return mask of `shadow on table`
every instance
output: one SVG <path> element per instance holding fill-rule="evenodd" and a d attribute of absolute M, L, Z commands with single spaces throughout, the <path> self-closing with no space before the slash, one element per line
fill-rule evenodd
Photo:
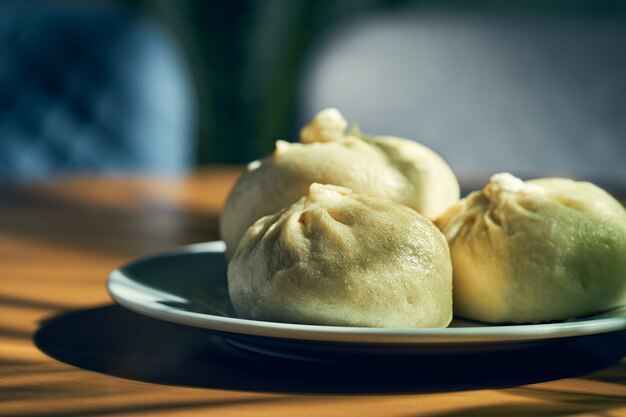
<path fill-rule="evenodd" d="M 323 364 L 267 357 L 233 348 L 216 335 L 206 330 L 168 323 L 142 316 L 112 305 L 67 313 L 45 321 L 33 338 L 39 350 L 58 360 L 77 367 L 123 378 L 159 384 L 270 392 L 309 393 L 405 393 L 440 392 L 497 387 L 509 387 L 587 374 L 618 362 L 626 352 L 626 337 L 624 333 L 589 337 L 573 343 L 506 353 L 461 355 L 397 361 L 382 359 L 343 364 Z"/>

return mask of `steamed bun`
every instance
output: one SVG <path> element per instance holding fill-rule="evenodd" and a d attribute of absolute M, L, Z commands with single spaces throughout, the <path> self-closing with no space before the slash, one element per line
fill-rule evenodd
<path fill-rule="evenodd" d="M 480 191 L 474 192 L 450 208 L 437 222 L 449 242 L 454 271 L 454 306 L 456 315 L 491 323 L 510 322 L 521 323 L 568 319 L 593 313 L 626 304 L 626 209 L 607 193 L 593 184 L 558 178 L 538 179 L 524 182 L 508 174 L 498 174 Z"/>
<path fill-rule="evenodd" d="M 230 258 L 247 228 L 260 218 L 278 211 L 293 204 L 306 194 L 309 187 L 314 182 L 350 187 L 354 192 L 375 197 L 386 198 L 410 207 L 431 219 L 439 215 L 450 205 L 459 199 L 459 187 L 456 177 L 442 158 L 428 148 L 413 141 L 388 136 L 369 138 L 357 132 L 346 133 L 347 122 L 336 109 L 328 109 L 319 113 L 301 132 L 301 143 L 277 142 L 275 152 L 264 159 L 250 163 L 228 197 L 220 221 L 220 231 Z"/>
<path fill-rule="evenodd" d="M 325 325 L 424 328 L 448 326 L 452 316 L 452 270 L 447 243 L 434 224 L 410 208 L 390 201 L 356 194 L 345 188 L 329 185 L 312 184 L 307 195 L 287 209 L 260 219 L 248 229 L 228 267 L 228 281 L 230 297 L 236 310 L 241 317 L 260 320 Z"/>

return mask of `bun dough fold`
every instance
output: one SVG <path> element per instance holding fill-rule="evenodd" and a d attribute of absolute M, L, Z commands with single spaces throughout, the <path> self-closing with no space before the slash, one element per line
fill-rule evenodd
<path fill-rule="evenodd" d="M 248 229 L 229 264 L 228 273 L 229 294 L 240 317 L 268 321 L 347 326 L 415 328 L 445 327 L 450 323 L 452 315 L 452 268 L 447 244 L 444 237 L 432 222 L 408 207 L 385 200 L 352 193 L 349 189 L 330 185 L 312 184 L 307 195 L 287 209 L 260 219 Z"/>
<path fill-rule="evenodd" d="M 459 186 L 455 175 L 443 159 L 430 149 L 413 141 L 389 136 L 368 137 L 358 132 L 346 132 L 347 122 L 336 109 L 328 109 L 319 113 L 301 132 L 301 143 L 277 142 L 275 152 L 264 159 L 252 162 L 231 191 L 220 219 L 220 230 L 222 238 L 226 243 L 228 257 L 232 256 L 239 241 L 249 226 L 262 217 L 276 212 L 294 203 L 307 193 L 309 186 L 314 182 L 347 187 L 360 194 L 388 199 L 410 207 L 429 218 L 434 218 L 459 199 Z"/>
<path fill-rule="evenodd" d="M 626 211 L 622 205 L 602 189 L 590 183 L 558 178 L 538 179 L 524 182 L 508 174 L 498 174 L 480 191 L 474 192 L 453 206 L 436 222 L 449 241 L 454 271 L 454 307 L 456 315 L 485 322 L 498 323 L 504 322 L 527 323 L 569 319 L 609 309 L 626 304 Z"/>

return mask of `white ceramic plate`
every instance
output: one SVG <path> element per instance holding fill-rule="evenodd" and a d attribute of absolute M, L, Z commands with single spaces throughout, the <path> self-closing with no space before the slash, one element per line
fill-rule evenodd
<path fill-rule="evenodd" d="M 303 325 L 238 319 L 228 297 L 226 275 L 225 244 L 218 241 L 186 246 L 176 250 L 134 262 L 112 272 L 107 284 L 110 295 L 119 304 L 129 309 L 158 319 L 217 331 L 232 344 L 259 352 L 283 356 L 316 356 L 328 354 L 407 355 L 439 354 L 489 350 L 516 349 L 541 344 L 572 340 L 568 338 L 626 330 L 626 307 L 585 318 L 561 322 L 527 325 L 503 325 L 495 326 L 455 319 L 450 327 L 443 329 L 401 329 Z"/>

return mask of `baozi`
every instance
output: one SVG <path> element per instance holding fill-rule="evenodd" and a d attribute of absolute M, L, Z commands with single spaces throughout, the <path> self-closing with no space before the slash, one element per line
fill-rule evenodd
<path fill-rule="evenodd" d="M 247 230 L 229 264 L 228 279 L 230 297 L 238 314 L 245 318 L 270 321 L 326 325 L 413 328 L 446 327 L 452 319 L 452 270 L 448 247 L 445 238 L 432 222 L 410 208 L 387 200 L 356 194 L 345 188 L 314 183 L 309 188 L 308 194 L 286 209 L 260 219 Z"/>
<path fill-rule="evenodd" d="M 230 193 L 220 219 L 220 233 L 227 246 L 228 257 L 233 255 L 239 241 L 249 226 L 262 217 L 276 212 L 293 204 L 306 194 L 310 185 L 314 182 L 348 187 L 356 193 L 388 199 L 409 206 L 429 218 L 434 218 L 459 199 L 459 187 L 456 177 L 447 164 L 435 152 L 413 141 L 392 137 L 368 137 L 355 131 L 347 132 L 347 122 L 336 109 L 326 109 L 318 114 L 301 132 L 301 143 L 277 142 L 275 152 L 264 159 L 250 163 Z"/>
<path fill-rule="evenodd" d="M 495 175 L 483 190 L 474 192 L 453 206 L 436 222 L 446 236 L 449 243 L 454 271 L 454 314 L 467 318 L 494 323 L 508 322 L 527 323 L 569 319 L 609 309 L 626 304 L 626 211 L 622 205 L 602 189 L 590 183 L 558 178 L 537 179 L 525 182 L 506 173 Z"/>

